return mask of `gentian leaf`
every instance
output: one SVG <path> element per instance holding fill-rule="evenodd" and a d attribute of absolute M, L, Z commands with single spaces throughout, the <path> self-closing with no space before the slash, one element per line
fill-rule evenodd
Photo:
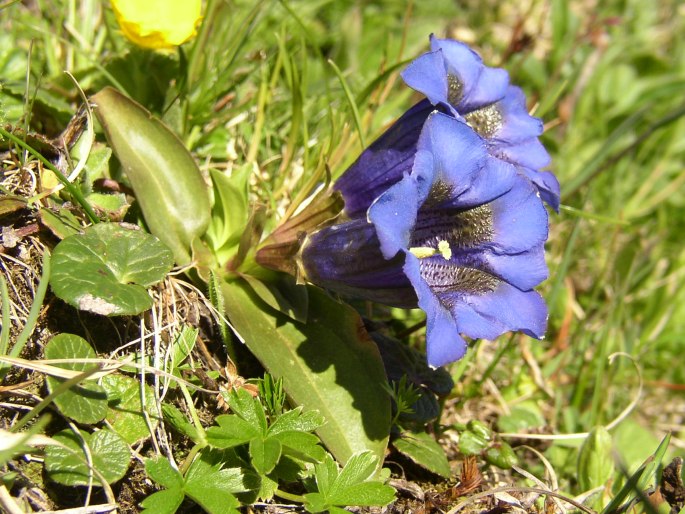
<path fill-rule="evenodd" d="M 315 410 L 325 417 L 326 424 L 317 431 L 323 442 L 340 462 L 345 462 L 355 453 L 367 450 L 382 459 L 387 443 L 390 426 L 390 400 L 383 386 L 386 382 L 384 369 L 377 349 L 364 330 L 361 320 L 354 310 L 337 302 L 316 288 L 309 288 L 310 304 L 307 324 L 298 323 L 270 309 L 258 299 L 245 283 L 236 281 L 223 283 L 227 315 L 250 349 L 275 379 L 282 378 L 284 389 L 294 403 L 303 407 L 305 412 Z"/>
<path fill-rule="evenodd" d="M 133 188 L 150 231 L 171 249 L 178 264 L 188 264 L 191 260 L 191 245 L 194 239 L 204 234 L 210 221 L 210 202 L 208 189 L 194 160 L 184 145 L 173 132 L 141 106 L 114 89 L 106 87 L 91 98 L 97 106 L 96 114 L 105 131 L 109 143 L 120 162 Z"/>

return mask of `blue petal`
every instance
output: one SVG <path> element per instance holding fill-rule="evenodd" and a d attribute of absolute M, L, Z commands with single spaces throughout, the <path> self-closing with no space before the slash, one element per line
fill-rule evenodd
<path fill-rule="evenodd" d="M 492 68 L 484 66 L 481 57 L 463 43 L 448 39 L 438 39 L 431 35 L 431 47 L 432 51 L 441 50 L 446 63 L 447 72 L 458 77 L 463 86 L 463 95 L 461 100 L 455 107 L 460 114 L 465 114 L 473 110 L 493 103 L 504 97 L 509 81 L 508 73 L 504 70 L 499 68 Z"/>
<path fill-rule="evenodd" d="M 429 116 L 420 135 L 414 164 L 411 174 L 406 176 L 380 196 L 371 206 L 368 211 L 368 220 L 376 226 L 383 254 L 390 258 L 409 245 L 411 232 L 416 222 L 418 210 L 427 199 L 433 186 L 440 182 L 448 187 L 450 197 L 458 197 L 468 191 L 473 181 L 483 184 L 484 165 L 488 157 L 482 140 L 466 125 L 447 115 L 436 112 Z M 499 183 L 498 177 L 492 177 L 495 189 Z M 489 198 L 474 198 L 482 203 Z"/>
<path fill-rule="evenodd" d="M 494 236 L 492 242 L 489 246 L 497 253 L 504 253 L 509 254 L 523 252 L 544 243 L 548 235 L 548 215 L 536 190 L 528 181 L 522 178 L 517 180 L 511 190 L 489 204 L 493 211 Z"/>
<path fill-rule="evenodd" d="M 544 248 L 541 244 L 528 251 L 514 254 L 499 254 L 485 248 L 476 249 L 465 252 L 460 252 L 455 255 L 450 262 L 457 266 L 473 267 L 492 274 L 522 290 L 529 290 L 538 285 L 548 277 L 548 269 L 545 261 Z"/>
<path fill-rule="evenodd" d="M 531 168 L 537 170 L 545 167 L 550 164 L 550 157 L 543 145 L 536 137 L 510 144 L 493 141 L 491 152 L 496 156 L 504 160 L 520 166 Z"/>
<path fill-rule="evenodd" d="M 537 171 L 526 168 L 520 168 L 521 172 L 530 179 L 533 184 L 538 188 L 541 198 L 557 212 L 559 212 L 560 198 L 560 185 L 555 175 L 548 171 Z"/>
<path fill-rule="evenodd" d="M 350 166 L 336 182 L 334 187 L 343 195 L 345 202 L 345 212 L 351 218 L 363 217 L 373 201 L 389 187 L 401 180 L 405 174 L 411 170 L 420 133 L 425 121 L 434 108 L 427 99 L 411 108 L 359 156 L 357 160 Z"/>
<path fill-rule="evenodd" d="M 387 258 L 392 258 L 402 249 L 408 246 L 420 204 L 419 191 L 415 176 L 406 176 L 403 180 L 391 187 L 376 200 L 368 210 L 368 222 L 375 224 L 382 254 Z M 417 152 L 416 159 L 417 163 L 425 159 L 432 160 L 430 154 L 426 152 Z"/>
<path fill-rule="evenodd" d="M 466 343 L 459 333 L 453 316 L 441 303 L 420 275 L 419 261 L 414 255 L 407 253 L 404 269 L 407 276 L 413 284 L 417 294 L 419 307 L 426 312 L 426 320 L 427 324 L 426 333 L 427 359 L 429 365 L 433 367 L 443 366 L 462 358 L 466 351 Z"/>
<path fill-rule="evenodd" d="M 473 177 L 469 187 L 444 205 L 457 208 L 465 209 L 486 203 L 502 195 L 511 189 L 513 185 L 517 180 L 518 174 L 515 166 L 509 163 L 491 156 L 487 156 L 482 166 Z M 459 166 L 459 162 L 453 162 L 451 166 Z"/>
<path fill-rule="evenodd" d="M 520 331 L 536 338 L 542 338 L 546 330 L 547 318 L 547 308 L 541 296 L 536 291 L 522 291 L 503 281 L 492 293 L 480 295 L 470 295 L 453 304 L 452 313 L 457 321 L 459 331 L 473 338 L 493 339 L 508 331 Z"/>
<path fill-rule="evenodd" d="M 447 74 L 443 57 L 441 51 L 425 53 L 410 63 L 405 70 L 401 73 L 401 77 L 408 86 L 425 95 L 432 104 L 436 105 L 440 103 L 448 104 L 448 89 Z"/>
<path fill-rule="evenodd" d="M 424 127 L 418 146 L 422 151 L 431 153 L 434 157 L 432 162 L 427 160 L 418 163 L 414 166 L 413 173 L 421 173 L 431 180 L 432 184 L 440 181 L 450 186 L 452 198 L 458 197 L 473 187 L 473 182 L 485 174 L 489 180 L 491 173 L 483 173 L 486 167 L 488 156 L 484 142 L 469 126 L 448 115 L 437 112 L 430 116 Z M 419 165 L 433 166 L 433 170 L 423 169 Z M 426 201 L 426 196 L 422 196 L 422 201 Z"/>
<path fill-rule="evenodd" d="M 527 110 L 525 96 L 523 92 L 520 88 L 513 86 L 509 86 L 503 99 L 496 103 L 496 106 L 503 118 L 502 126 L 496 132 L 493 138 L 501 141 L 505 143 L 512 143 L 541 135 L 543 131 L 543 124 L 541 120 L 530 115 Z"/>

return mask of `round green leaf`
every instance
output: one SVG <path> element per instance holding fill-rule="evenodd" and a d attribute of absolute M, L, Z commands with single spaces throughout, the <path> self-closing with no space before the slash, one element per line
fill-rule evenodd
<path fill-rule="evenodd" d="M 107 411 L 107 396 L 105 390 L 99 385 L 93 381 L 83 381 L 58 395 L 54 399 L 54 403 L 64 415 L 80 423 L 92 424 L 102 420 L 105 416 Z M 45 347 L 45 359 L 76 359 L 97 358 L 96 354 L 87 341 L 80 337 L 72 334 L 59 334 L 51 339 Z M 95 364 L 79 363 L 54 364 L 58 367 L 81 372 L 93 368 Z M 66 380 L 49 376 L 46 378 L 48 389 L 51 393 Z"/>
<path fill-rule="evenodd" d="M 145 419 L 141 399 L 140 382 L 130 377 L 116 374 L 106 375 L 101 380 L 101 384 L 107 394 L 108 406 L 106 417 L 112 428 L 129 444 L 133 444 L 148 436 L 150 430 Z M 145 401 L 145 410 L 154 427 L 159 420 L 155 406 L 155 398 L 152 390 L 146 383 L 144 387 Z"/>
<path fill-rule="evenodd" d="M 162 280 L 173 264 L 173 257 L 169 249 L 155 237 L 141 230 L 131 228 L 122 224 L 103 223 L 86 228 L 83 234 L 77 234 L 66 238 L 55 247 L 52 260 L 53 270 L 50 279 L 51 287 L 57 296 L 79 309 L 106 315 L 136 315 L 150 308 L 153 303 L 145 288 Z"/>
<path fill-rule="evenodd" d="M 63 485 L 75 486 L 88 484 L 91 472 L 87 464 L 87 458 L 83 448 L 83 443 L 78 436 L 69 430 L 64 430 L 54 435 L 53 439 L 65 446 L 47 446 L 45 454 L 45 468 L 51 479 Z M 105 429 L 91 434 L 81 432 L 84 441 L 88 447 L 94 469 L 98 471 L 107 482 L 111 484 L 123 478 L 128 468 L 130 460 L 130 451 L 124 440 L 114 432 Z M 93 474 L 93 484 L 98 485 L 100 480 Z"/>

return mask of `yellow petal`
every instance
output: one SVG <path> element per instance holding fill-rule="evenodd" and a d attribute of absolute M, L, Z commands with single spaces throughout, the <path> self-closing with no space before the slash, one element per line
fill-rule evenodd
<path fill-rule="evenodd" d="M 201 20 L 201 0 L 146 0 L 142 2 L 138 0 L 112 0 L 112 7 L 123 34 L 131 41 L 141 47 L 153 49 L 168 49 L 180 45 L 196 35 L 196 28 Z"/>

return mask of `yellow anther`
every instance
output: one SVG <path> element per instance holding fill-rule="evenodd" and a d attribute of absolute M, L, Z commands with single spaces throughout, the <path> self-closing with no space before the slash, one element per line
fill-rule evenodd
<path fill-rule="evenodd" d="M 436 249 L 428 247 L 412 247 L 414 248 L 409 248 L 409 252 L 416 256 L 417 258 L 421 259 L 433 256 L 437 253 Z"/>
<path fill-rule="evenodd" d="M 450 260 L 452 256 L 452 251 L 449 242 L 444 240 L 440 240 L 438 244 L 438 251 L 442 256 L 445 260 Z"/>

